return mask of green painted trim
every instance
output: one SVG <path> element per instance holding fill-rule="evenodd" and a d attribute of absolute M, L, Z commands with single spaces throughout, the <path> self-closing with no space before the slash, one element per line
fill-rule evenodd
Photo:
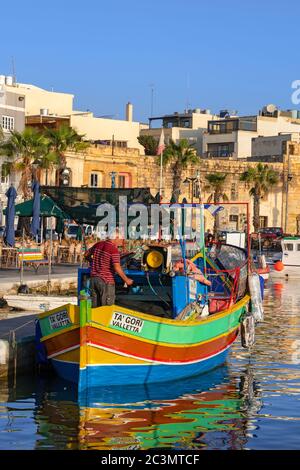
<path fill-rule="evenodd" d="M 59 333 L 70 328 L 74 326 L 73 322 L 69 325 L 65 325 L 55 329 L 51 328 L 49 320 L 49 317 L 45 317 L 41 319 L 39 319 L 42 335 L 42 337 L 48 336 L 53 334 L 54 333 Z"/>
<path fill-rule="evenodd" d="M 292 237 L 285 237 L 281 240 L 284 241 L 288 240 L 299 241 L 300 243 L 300 237 L 294 237 L 290 236 Z"/>
<path fill-rule="evenodd" d="M 200 323 L 188 326 L 187 324 L 183 327 L 179 324 L 167 324 L 144 320 L 144 324 L 141 331 L 138 333 L 131 331 L 126 331 L 126 333 L 136 337 L 152 341 L 173 344 L 191 345 L 210 340 L 238 327 L 240 322 L 240 318 L 245 309 L 245 305 L 243 305 L 238 308 L 232 310 L 227 316 L 217 318 L 213 321 Z M 108 325 L 110 329 L 125 333 L 125 330 L 119 327 Z M 96 325 L 97 325 L 96 321 L 91 323 Z M 117 308 L 113 311 L 118 311 Z"/>
<path fill-rule="evenodd" d="M 80 298 L 81 296 L 80 303 L 80 311 L 79 318 L 80 328 L 84 327 L 86 324 L 88 320 L 88 301 L 86 296 L 85 291 L 80 291 Z"/>

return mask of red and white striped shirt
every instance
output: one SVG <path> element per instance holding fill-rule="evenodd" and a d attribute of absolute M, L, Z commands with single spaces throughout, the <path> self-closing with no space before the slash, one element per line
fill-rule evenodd
<path fill-rule="evenodd" d="M 105 240 L 97 243 L 87 252 L 86 257 L 88 258 L 92 255 L 91 272 L 91 277 L 99 277 L 107 284 L 115 284 L 114 275 L 114 269 L 113 264 L 120 263 L 120 255 L 118 249 L 114 243 L 109 240 Z"/>

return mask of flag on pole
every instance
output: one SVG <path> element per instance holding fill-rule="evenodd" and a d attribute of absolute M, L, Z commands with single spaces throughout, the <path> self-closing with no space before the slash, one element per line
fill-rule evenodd
<path fill-rule="evenodd" d="M 156 154 L 159 155 L 161 155 L 163 152 L 165 148 L 164 136 L 164 132 L 163 129 L 162 129 L 159 142 Z"/>

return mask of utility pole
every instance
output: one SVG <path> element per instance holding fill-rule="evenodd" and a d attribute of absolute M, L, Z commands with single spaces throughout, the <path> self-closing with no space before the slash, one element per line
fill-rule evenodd
<path fill-rule="evenodd" d="M 285 195 L 286 199 L 285 204 L 285 215 L 284 232 L 287 233 L 288 225 L 288 209 L 289 183 L 292 179 L 292 177 L 290 169 L 290 152 L 289 145 L 287 145 L 287 171 L 285 185 Z"/>

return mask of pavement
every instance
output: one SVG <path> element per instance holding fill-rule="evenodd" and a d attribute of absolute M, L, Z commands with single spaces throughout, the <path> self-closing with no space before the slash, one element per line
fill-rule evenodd
<path fill-rule="evenodd" d="M 77 277 L 78 265 L 60 265 L 58 266 L 53 266 L 50 276 L 51 285 L 54 291 L 57 290 L 68 290 L 72 284 L 77 285 Z M 0 269 L 0 297 L 8 293 L 12 294 L 17 292 L 17 289 L 20 284 L 21 278 L 19 269 L 9 268 L 7 269 Z M 37 274 L 33 268 L 26 267 L 23 272 L 23 284 L 27 284 L 31 289 L 46 288 L 49 275 L 47 266 L 40 266 L 37 272 Z"/>
<path fill-rule="evenodd" d="M 8 341 L 13 330 L 17 342 L 26 337 L 34 335 L 35 327 L 35 321 L 37 314 L 44 310 L 52 309 L 67 303 L 77 303 L 77 296 L 43 296 L 39 294 L 22 295 L 10 294 L 16 287 L 20 285 L 20 272 L 16 269 L 0 269 L 0 297 L 3 296 L 8 301 L 9 308 L 0 308 L 0 340 Z M 77 286 L 77 275 L 78 265 L 62 265 L 58 266 L 54 266 L 50 276 L 53 292 L 56 285 L 66 288 L 72 284 Z M 36 274 L 33 269 L 28 268 L 24 270 L 23 280 L 30 288 L 39 285 L 45 286 L 48 280 L 48 267 L 41 266 Z"/>

